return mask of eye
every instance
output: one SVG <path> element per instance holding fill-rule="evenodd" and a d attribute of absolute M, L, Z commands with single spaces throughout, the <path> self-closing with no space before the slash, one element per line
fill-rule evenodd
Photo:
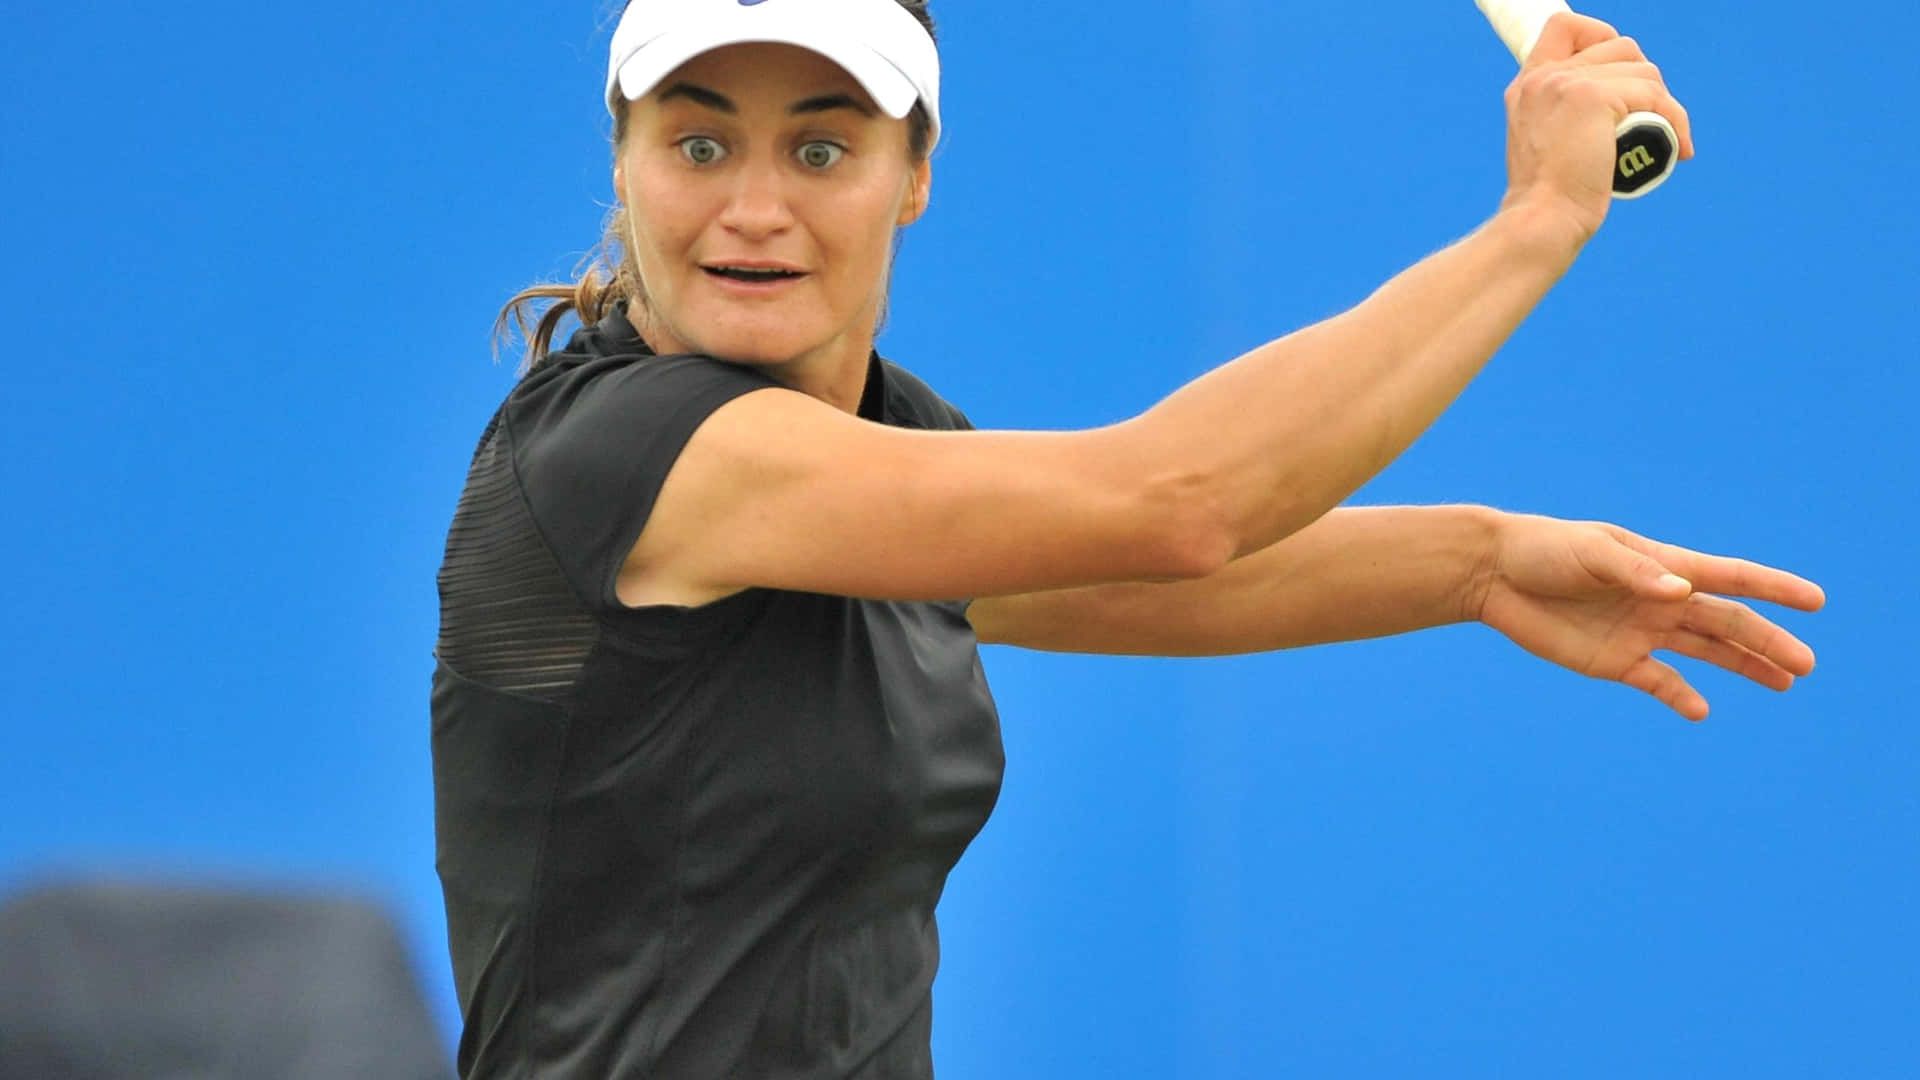
<path fill-rule="evenodd" d="M 726 156 L 726 150 L 716 139 L 704 136 L 693 136 L 682 140 L 677 144 L 686 159 L 694 165 L 701 166 L 714 164 Z"/>
<path fill-rule="evenodd" d="M 823 141 L 814 141 L 804 144 L 798 151 L 799 160 L 810 169 L 825 170 L 837 163 L 845 154 L 845 149 L 835 143 Z"/>

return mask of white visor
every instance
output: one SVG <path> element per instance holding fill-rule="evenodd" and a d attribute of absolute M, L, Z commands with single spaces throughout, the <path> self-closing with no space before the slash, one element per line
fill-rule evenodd
<path fill-rule="evenodd" d="M 607 106 L 617 117 L 623 101 L 638 100 L 652 91 L 667 75 L 697 56 L 728 45 L 755 42 L 783 43 L 805 48 L 832 60 L 853 77 L 889 117 L 907 118 L 916 102 L 923 103 L 931 121 L 931 144 L 939 139 L 939 59 L 935 43 L 917 19 L 894 0 L 631 0 L 613 37 L 607 85 Z"/>

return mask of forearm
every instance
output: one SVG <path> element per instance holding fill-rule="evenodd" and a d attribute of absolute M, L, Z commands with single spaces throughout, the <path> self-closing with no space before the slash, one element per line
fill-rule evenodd
<path fill-rule="evenodd" d="M 1525 208 L 1503 211 L 1472 235 L 1403 272 L 1351 311 L 1263 346 L 1193 382 L 1134 422 L 1146 443 L 1146 458 L 1162 469 L 1169 487 L 1204 492 L 1235 556 L 1259 550 L 1307 525 L 1337 505 L 1406 449 L 1452 402 L 1567 269 L 1579 247 L 1561 228 Z"/>
<path fill-rule="evenodd" d="M 970 613 L 982 640 L 1058 652 L 1169 656 L 1232 655 L 1386 636 L 1463 620 L 1472 589 L 1490 554 L 1499 513 L 1481 506 L 1338 508 L 1300 531 L 1205 578 L 1165 584 L 1120 584 L 977 601 Z"/>

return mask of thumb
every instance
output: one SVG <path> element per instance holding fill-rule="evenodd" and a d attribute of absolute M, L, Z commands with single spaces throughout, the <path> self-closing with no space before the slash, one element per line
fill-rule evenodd
<path fill-rule="evenodd" d="M 1678 600 L 1687 598 L 1694 591 L 1691 582 L 1669 570 L 1654 558 L 1622 547 L 1627 566 L 1623 574 L 1622 582 L 1634 591 L 1651 599 Z"/>
<path fill-rule="evenodd" d="M 1626 545 L 1611 537 L 1598 537 L 1599 551 L 1590 557 L 1590 564 L 1598 570 L 1597 576 L 1613 584 L 1649 598 L 1659 600 L 1680 600 L 1692 594 L 1693 586 L 1689 581 L 1673 572 L 1651 555 Z"/>
<path fill-rule="evenodd" d="M 1613 26 L 1595 18 L 1570 12 L 1561 12 L 1550 17 L 1541 30 L 1523 65 L 1531 67 L 1567 59 L 1594 45 L 1620 37 L 1619 33 Z"/>

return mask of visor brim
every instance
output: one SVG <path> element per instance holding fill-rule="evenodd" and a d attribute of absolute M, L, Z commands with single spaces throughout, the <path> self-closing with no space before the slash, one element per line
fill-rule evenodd
<path fill-rule="evenodd" d="M 738 44 L 765 43 L 787 44 L 807 49 L 837 64 L 859 84 L 885 114 L 899 120 L 909 115 L 921 94 L 910 79 L 892 63 L 870 47 L 841 33 L 801 25 L 771 26 L 761 18 L 750 29 L 710 25 L 669 31 L 639 47 L 619 68 L 609 88 L 609 109 L 617 109 L 621 101 L 637 100 L 650 93 L 673 72 L 690 61 L 715 50 Z"/>

